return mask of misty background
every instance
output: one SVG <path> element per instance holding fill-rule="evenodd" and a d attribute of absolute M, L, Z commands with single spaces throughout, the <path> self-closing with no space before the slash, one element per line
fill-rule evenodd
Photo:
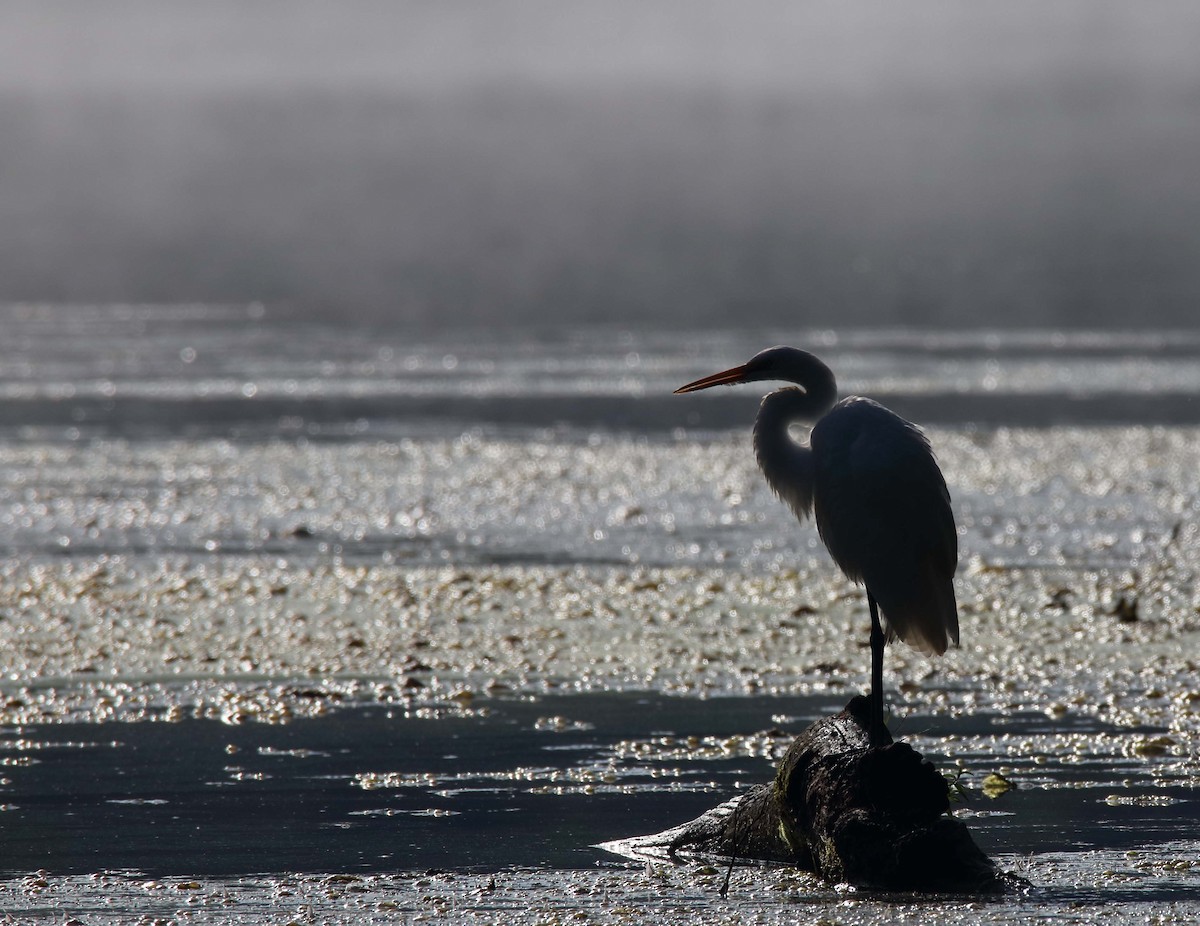
<path fill-rule="evenodd" d="M 699 326 L 828 325 L 1167 327 L 1194 326 L 1200 289 L 1200 4 L 1188 2 L 837 2 L 664 0 L 341 2 L 9 2 L 0 6 L 0 300 L 38 302 L 260 302 L 322 317 L 428 327 L 604 322 Z"/>

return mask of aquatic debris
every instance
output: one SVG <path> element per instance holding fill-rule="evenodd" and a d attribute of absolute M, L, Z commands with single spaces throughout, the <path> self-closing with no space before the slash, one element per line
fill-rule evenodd
<path fill-rule="evenodd" d="M 1139 620 L 1138 599 L 1136 595 L 1131 593 L 1127 593 L 1120 596 L 1110 612 L 1122 623 L 1134 623 Z"/>
<path fill-rule="evenodd" d="M 1013 789 L 1017 786 L 1007 777 L 997 772 L 992 772 L 985 777 L 981 784 L 981 790 L 985 797 L 995 800 Z"/>
<path fill-rule="evenodd" d="M 1157 807 L 1169 806 L 1182 802 L 1170 795 L 1154 794 L 1122 795 L 1118 794 L 1110 794 L 1104 798 L 1104 803 L 1110 806 Z"/>
<path fill-rule="evenodd" d="M 589 722 L 571 720 L 565 717 L 556 715 L 549 717 L 539 717 L 534 724 L 534 728 L 539 731 L 555 732 L 560 733 L 571 731 L 584 731 L 594 729 L 595 725 Z"/>
<path fill-rule="evenodd" d="M 790 864 L 821 876 L 831 883 L 896 891 L 997 892 L 1020 886 L 1022 880 L 1005 874 L 978 848 L 962 820 L 946 815 L 950 805 L 947 779 L 907 743 L 893 742 L 887 730 L 871 730 L 869 699 L 859 695 L 840 713 L 815 722 L 794 740 L 779 763 L 773 784 L 756 786 L 694 820 L 658 834 L 633 837 L 605 844 L 604 849 L 637 858 L 664 853 L 671 859 L 681 852 Z"/>
<path fill-rule="evenodd" d="M 773 761 L 779 760 L 792 738 L 782 730 L 773 729 L 756 733 L 726 736 L 685 736 L 664 735 L 646 739 L 619 741 L 613 748 L 614 755 L 623 758 L 635 758 L 641 761 L 713 760 L 741 756 L 761 757 Z"/>
<path fill-rule="evenodd" d="M 1138 756 L 1153 757 L 1168 755 L 1178 743 L 1171 737 L 1164 735 L 1150 737 L 1141 737 L 1134 740 L 1129 744 L 1128 750 L 1130 754 Z"/>
<path fill-rule="evenodd" d="M 1046 609 L 1052 609 L 1065 611 L 1070 609 L 1071 605 L 1071 599 L 1075 593 L 1069 588 L 1061 587 L 1048 590 L 1049 594 L 1049 600 L 1042 606 Z"/>

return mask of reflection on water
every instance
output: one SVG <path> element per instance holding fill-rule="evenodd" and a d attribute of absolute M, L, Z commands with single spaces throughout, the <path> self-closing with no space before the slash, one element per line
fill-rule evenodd
<path fill-rule="evenodd" d="M 1134 922 L 1154 904 L 1183 902 L 1183 923 L 1196 911 L 1196 770 L 1197 498 L 1200 338 L 1189 332 L 636 331 L 449 332 L 415 341 L 392 330 L 352 330 L 252 307 L 24 307 L 0 309 L 7 336 L 0 343 L 0 668 L 4 669 L 0 855 L 0 910 L 55 909 L 40 893 L 92 897 L 93 908 L 175 912 L 185 896 L 256 907 L 268 923 L 299 895 L 346 912 L 346 894 L 410 920 L 439 904 L 505 910 L 506 921 L 533 923 L 565 911 L 612 919 L 630 898 L 682 897 L 677 907 L 644 912 L 646 921 L 694 923 L 716 894 L 703 869 L 633 870 L 591 845 L 676 824 L 768 775 L 782 736 L 841 706 L 865 667 L 858 644 L 866 616 L 860 594 L 837 576 L 811 525 L 797 525 L 764 485 L 746 441 L 758 394 L 752 388 L 681 402 L 669 390 L 777 341 L 810 345 L 832 363 L 845 390 L 870 393 L 929 426 L 962 526 L 958 586 L 965 645 L 932 665 L 902 648 L 890 655 L 896 733 L 962 776 L 972 798 L 958 808 L 985 849 L 1041 887 L 1028 902 L 1069 923 L 1073 906 L 1122 899 L 1119 922 Z M 797 902 L 850 911 L 845 894 L 774 871 L 743 880 L 744 912 L 792 923 Z M 982 794 L 983 778 L 997 771 L 1017 786 L 994 801 Z M 1030 907 L 989 907 L 990 922 L 1027 923 Z M 948 921 L 979 923 L 979 911 L 939 904 Z M 892 908 L 850 914 L 849 922 L 891 922 Z"/>
<path fill-rule="evenodd" d="M 486 701 L 407 712 L 402 705 L 354 707 L 286 724 L 224 724 L 211 720 L 97 725 L 35 726 L 5 731 L 0 747 L 7 768 L 0 836 L 6 870 L 18 872 L 40 868 L 57 874 L 127 868 L 151 875 L 227 876 L 276 872 L 380 872 L 435 868 L 488 872 L 515 867 L 589 868 L 607 856 L 590 846 L 606 840 L 656 831 L 692 818 L 748 785 L 766 781 L 791 734 L 841 706 L 827 698 L 677 698 L 648 694 L 611 694 Z M 1152 746 L 1161 730 L 1126 731 L 1082 717 L 1048 723 L 1044 714 L 946 719 L 908 718 L 903 725 L 928 731 L 913 741 L 945 770 L 962 769 L 968 800 L 959 807 L 984 851 L 1010 856 L 1088 850 L 1131 852 L 1194 837 L 1200 817 L 1194 782 L 1174 768 L 1169 750 Z M 995 800 L 983 796 L 982 779 L 1001 771 L 1016 787 Z"/>
<path fill-rule="evenodd" d="M 921 423 L 946 425 L 1175 424 L 1200 422 L 1200 333 L 1193 331 L 1090 331 L 865 329 L 836 332 L 802 327 L 710 330 L 598 328 L 459 331 L 418 337 L 397 329 L 339 326 L 257 306 L 41 307 L 0 306 L 8 337 L 0 347 L 0 428 L 47 437 L 233 436 L 240 440 L 291 439 L 355 440 L 459 432 L 465 428 L 669 434 L 683 426 L 701 431 L 747 427 L 758 401 L 755 389 L 714 390 L 685 403 L 670 394 L 679 384 L 743 360 L 772 343 L 790 343 L 817 351 L 836 372 L 842 394 L 868 394 Z"/>

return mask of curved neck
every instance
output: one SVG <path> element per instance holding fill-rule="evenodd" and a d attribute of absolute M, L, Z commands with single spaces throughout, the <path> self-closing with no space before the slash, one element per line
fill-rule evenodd
<path fill-rule="evenodd" d="M 770 377 L 796 383 L 800 388 L 783 388 L 764 397 L 754 425 L 753 442 L 758 463 L 773 491 L 803 520 L 812 512 L 815 474 L 811 448 L 792 439 L 788 427 L 795 422 L 815 422 L 832 408 L 836 400 L 837 388 L 833 373 L 821 360 L 806 351 L 790 349 L 777 359 Z"/>
<path fill-rule="evenodd" d="M 787 410 L 791 415 L 791 421 L 814 421 L 822 416 L 832 408 L 837 399 L 837 387 L 834 375 L 830 368 L 815 355 L 799 349 L 788 349 L 785 358 L 781 358 L 771 377 L 793 383 L 801 387 L 802 391 L 786 390 L 780 391 L 789 397 Z"/>
<path fill-rule="evenodd" d="M 764 397 L 753 428 L 753 446 L 759 466 L 775 494 L 789 506 L 799 519 L 803 520 L 812 512 L 814 472 L 811 448 L 794 440 L 789 433 L 789 427 L 793 422 L 813 420 L 811 395 L 794 388 L 786 388 L 771 393 Z"/>

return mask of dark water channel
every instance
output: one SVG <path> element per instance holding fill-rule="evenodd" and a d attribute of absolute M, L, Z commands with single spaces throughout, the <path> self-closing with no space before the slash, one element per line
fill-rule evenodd
<path fill-rule="evenodd" d="M 602 694 L 503 700 L 411 713 L 395 706 L 362 705 L 284 724 L 229 725 L 215 720 L 33 726 L 2 731 L 0 746 L 6 782 L 0 795 L 0 867 L 10 873 L 41 869 L 58 874 L 117 870 L 216 877 L 268 872 L 377 872 L 434 869 L 485 871 L 517 866 L 584 869 L 610 857 L 593 844 L 680 824 L 771 773 L 771 754 L 810 721 L 841 707 L 827 698 L 727 698 L 700 700 L 652 694 Z M 1149 770 L 1142 758 L 1121 758 L 1108 745 L 1088 750 L 1089 737 L 1112 744 L 1115 732 L 1092 720 L 984 715 L 965 720 L 909 717 L 906 727 L 927 731 L 916 744 L 946 769 L 960 761 L 970 798 L 962 810 L 984 850 L 1003 855 L 1127 848 L 1193 838 L 1200 826 L 1200 804 L 1189 782 Z M 985 775 L 1003 767 L 1017 788 L 992 800 L 979 787 Z M 1007 747 L 1015 738 L 1030 747 L 1023 758 Z"/>

